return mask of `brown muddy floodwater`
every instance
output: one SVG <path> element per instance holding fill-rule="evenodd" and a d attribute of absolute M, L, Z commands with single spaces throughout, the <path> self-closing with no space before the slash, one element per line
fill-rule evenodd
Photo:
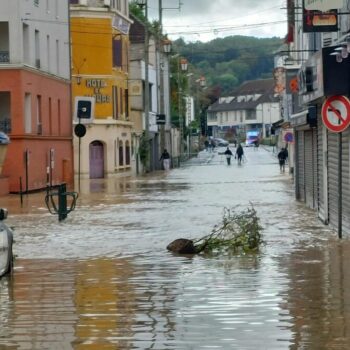
<path fill-rule="evenodd" d="M 152 176 L 114 180 L 83 182 L 77 209 L 63 222 L 58 222 L 57 217 L 48 214 L 42 193 L 24 198 L 24 206 L 20 209 L 18 196 L 0 198 L 0 205 L 8 208 L 10 213 L 7 223 L 16 228 L 14 252 L 17 256 L 13 276 L 0 279 L 0 349 L 69 349 L 104 350 L 155 349 L 160 350 L 243 349 L 316 349 L 350 349 L 350 242 L 346 239 L 338 241 L 335 234 L 317 220 L 314 213 L 295 201 L 291 178 L 286 174 L 280 174 L 275 156 L 264 150 L 246 149 L 247 161 L 242 165 L 226 166 L 221 156 L 217 154 L 204 165 L 193 164 L 167 173 L 160 172 Z M 243 210 L 250 202 L 254 204 L 264 228 L 263 235 L 266 243 L 258 254 L 232 257 L 178 257 L 166 251 L 166 244 L 177 238 L 193 238 L 205 235 L 221 220 L 223 208 L 239 205 Z"/>

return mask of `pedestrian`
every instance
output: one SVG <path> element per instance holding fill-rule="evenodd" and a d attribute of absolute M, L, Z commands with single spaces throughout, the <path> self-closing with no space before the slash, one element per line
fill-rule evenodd
<path fill-rule="evenodd" d="M 167 150 L 168 149 L 164 149 L 164 150 L 160 158 L 160 161 L 163 161 L 163 164 L 164 170 L 168 171 L 170 168 L 170 155 Z"/>
<path fill-rule="evenodd" d="M 227 163 L 227 165 L 230 165 L 231 163 L 231 156 L 233 155 L 231 149 L 230 151 L 229 145 L 224 153 L 226 157 Z"/>
<path fill-rule="evenodd" d="M 236 153 L 235 158 L 237 158 L 238 162 L 238 164 L 241 164 L 243 155 L 244 155 L 244 153 L 242 145 L 239 142 L 237 149 L 236 148 Z"/>
<path fill-rule="evenodd" d="M 282 148 L 280 152 L 278 153 L 278 157 L 280 169 L 281 172 L 285 172 L 285 164 L 287 156 L 288 153 L 287 153 L 285 148 Z"/>
<path fill-rule="evenodd" d="M 285 149 L 285 153 L 286 159 L 285 161 L 287 164 L 288 160 L 288 150 L 286 145 Z"/>
<path fill-rule="evenodd" d="M 209 145 L 209 141 L 207 140 L 206 139 L 204 143 L 205 147 L 205 150 L 208 151 Z"/>
<path fill-rule="evenodd" d="M 211 140 L 210 143 L 211 149 L 214 153 L 215 146 L 215 144 L 214 140 Z"/>

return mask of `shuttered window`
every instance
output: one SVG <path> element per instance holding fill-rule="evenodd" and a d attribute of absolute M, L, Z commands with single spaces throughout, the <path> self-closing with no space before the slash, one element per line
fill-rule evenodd
<path fill-rule="evenodd" d="M 118 40 L 111 39 L 113 40 L 112 44 L 113 50 L 113 67 L 122 67 L 122 42 L 120 39 Z"/>

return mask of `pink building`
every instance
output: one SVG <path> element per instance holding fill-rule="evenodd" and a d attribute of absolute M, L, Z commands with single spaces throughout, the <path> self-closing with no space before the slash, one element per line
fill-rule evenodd
<path fill-rule="evenodd" d="M 49 8 L 51 2 L 13 2 L 9 1 L 0 15 L 0 131 L 4 132 L 11 138 L 0 178 L 0 194 L 24 192 L 44 189 L 48 183 L 53 185 L 63 182 L 73 184 L 72 118 L 71 113 L 69 57 L 68 3 L 64 2 L 56 2 L 53 8 Z"/>

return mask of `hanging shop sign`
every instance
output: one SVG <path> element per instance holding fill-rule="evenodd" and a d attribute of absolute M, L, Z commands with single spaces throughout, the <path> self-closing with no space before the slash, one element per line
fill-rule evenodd
<path fill-rule="evenodd" d="M 323 103 L 321 112 L 322 118 L 324 124 L 330 131 L 338 133 L 344 131 L 349 126 L 350 122 L 350 102 L 348 98 L 342 95 L 340 96 L 334 96 L 327 98 L 325 102 Z"/>
<path fill-rule="evenodd" d="M 338 32 L 338 13 L 335 5 L 332 5 L 332 9 L 323 10 L 315 9 L 310 8 L 325 8 L 322 6 L 312 6 L 311 1 L 304 0 L 303 11 L 303 32 L 307 33 L 314 32 Z"/>

